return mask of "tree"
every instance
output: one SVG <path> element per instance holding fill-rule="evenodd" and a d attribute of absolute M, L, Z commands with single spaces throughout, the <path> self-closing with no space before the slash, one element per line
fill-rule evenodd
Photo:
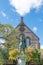
<path fill-rule="evenodd" d="M 25 52 L 26 58 L 25 56 L 26 62 L 34 61 L 35 62 L 40 62 L 40 52 L 36 49 L 29 47 L 31 48 L 26 48 Z"/>
<path fill-rule="evenodd" d="M 2 51 L 3 56 L 4 60 L 7 59 L 5 60 L 10 60 L 8 59 L 9 57 L 9 51 L 13 49 L 18 47 L 18 42 L 19 42 L 17 38 L 16 37 L 16 31 L 17 33 L 16 29 L 14 29 L 11 25 L 7 24 L 3 25 L 0 25 L 0 33 L 1 35 L 1 32 L 3 36 L 1 37 L 5 39 L 5 42 L 3 43 L 4 47 Z M 2 30 L 6 30 L 4 31 Z M 14 31 L 14 35 L 13 33 Z M 1 27 L 2 27 L 2 28 L 1 29 Z M 3 29 L 3 28 L 4 28 L 5 29 Z M 4 32 L 4 35 L 3 33 Z M 4 51 L 4 52 L 3 53 L 3 51 Z"/>
<path fill-rule="evenodd" d="M 3 65 L 5 57 L 5 55 L 6 55 L 7 58 L 7 55 L 5 54 L 5 50 L 0 46 L 0 65 Z M 4 51 L 4 52 L 3 53 L 3 51 Z"/>
<path fill-rule="evenodd" d="M 3 24 L 5 25 L 0 24 L 0 38 L 6 39 L 5 40 L 5 44 L 4 45 L 8 47 L 11 46 L 9 47 L 13 46 L 16 47 L 18 42 L 18 38 L 17 40 L 16 35 L 17 30 L 15 29 L 14 28 L 14 27 L 9 24 Z"/>
<path fill-rule="evenodd" d="M 17 39 L 17 33 L 16 35 L 17 32 L 15 28 L 9 35 L 4 37 L 6 39 L 6 43 L 5 41 L 4 46 L 8 48 L 8 49 L 11 48 L 9 49 L 18 48 L 19 39 Z"/>
<path fill-rule="evenodd" d="M 6 33 L 6 34 L 10 34 L 14 29 L 14 27 L 12 25 L 8 24 L 4 24 L 5 29 Z"/>
<path fill-rule="evenodd" d="M 2 53 L 0 53 L 0 65 L 2 65 L 4 61 Z"/>
<path fill-rule="evenodd" d="M 40 49 L 41 54 L 40 59 L 40 64 L 43 65 L 43 49 Z"/>
<path fill-rule="evenodd" d="M 9 50 L 9 60 L 14 62 L 12 63 L 16 65 L 17 63 L 18 57 L 20 54 L 20 50 L 19 50 L 16 48 L 12 50 Z"/>
<path fill-rule="evenodd" d="M 0 35 L 2 36 L 6 36 L 11 33 L 14 29 L 14 27 L 9 24 L 0 24 Z"/>
<path fill-rule="evenodd" d="M 10 50 L 9 53 L 9 59 L 12 60 L 17 60 L 18 56 L 20 53 L 20 51 L 16 48 L 17 49 Z"/>

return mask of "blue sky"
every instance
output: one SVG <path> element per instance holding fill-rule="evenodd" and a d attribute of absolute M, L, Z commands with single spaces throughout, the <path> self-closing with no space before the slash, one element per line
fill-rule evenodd
<path fill-rule="evenodd" d="M 22 13 L 21 10 L 20 11 L 18 10 L 19 12 L 16 11 L 17 8 L 15 7 L 15 5 L 14 6 L 10 4 L 10 1 L 9 0 L 0 0 L 0 22 L 1 24 L 10 24 L 15 27 L 20 23 L 20 18 L 21 18 L 21 15 L 23 15 L 24 18 L 24 22 L 40 38 L 41 47 L 43 45 L 43 5 L 42 6 L 39 6 L 39 8 L 38 7 L 36 7 L 35 8 L 33 7 L 34 8 L 30 7 L 30 8 L 27 13 L 24 13 L 25 10 L 24 11 L 22 10 Z M 17 1 L 17 0 L 16 1 Z M 19 1 L 19 0 L 18 0 Z M 42 0 L 43 1 L 43 0 Z M 14 4 L 14 3 L 13 3 Z M 19 13 L 20 12 L 20 13 Z M 23 14 L 22 14 L 23 13 Z"/>

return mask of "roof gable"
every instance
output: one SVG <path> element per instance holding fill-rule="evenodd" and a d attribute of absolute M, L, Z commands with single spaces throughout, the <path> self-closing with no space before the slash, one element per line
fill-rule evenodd
<path fill-rule="evenodd" d="M 19 32 L 22 28 L 22 30 L 25 29 L 27 30 L 24 32 L 31 32 L 34 36 L 38 38 L 39 41 L 39 37 L 33 32 L 32 31 L 28 26 L 24 24 L 23 19 L 23 17 L 21 17 L 21 21 L 19 25 L 17 25 L 16 29 L 19 29 Z M 21 28 L 21 29 L 20 30 L 20 28 Z"/>

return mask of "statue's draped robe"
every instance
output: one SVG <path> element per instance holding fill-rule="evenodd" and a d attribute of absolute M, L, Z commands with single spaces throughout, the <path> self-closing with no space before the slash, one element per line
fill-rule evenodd
<path fill-rule="evenodd" d="M 21 43 L 21 49 L 20 47 L 21 50 L 25 50 L 26 46 L 26 40 L 24 36 L 22 35 L 21 41 L 22 45 Z"/>

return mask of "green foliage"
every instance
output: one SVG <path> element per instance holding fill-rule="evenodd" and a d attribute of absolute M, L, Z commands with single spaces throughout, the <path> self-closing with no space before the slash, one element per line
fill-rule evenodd
<path fill-rule="evenodd" d="M 14 28 L 14 27 L 9 24 L 3 24 L 5 25 L 0 24 L 0 34 L 3 38 L 4 40 L 5 38 L 6 43 L 5 41 L 4 46 L 8 47 L 9 48 L 14 47 L 18 47 L 18 43 L 17 45 L 18 42 L 18 38 L 17 40 L 16 35 L 17 30 L 15 29 Z"/>
<path fill-rule="evenodd" d="M 2 65 L 4 61 L 3 55 L 2 52 L 2 48 L 0 46 L 0 65 Z"/>
<path fill-rule="evenodd" d="M 3 57 L 2 53 L 0 53 L 0 65 L 2 65 L 4 60 Z"/>
<path fill-rule="evenodd" d="M 10 24 L 8 24 L 2 25 L 1 23 L 0 28 L 0 35 L 3 35 L 2 36 L 2 38 L 5 39 L 5 43 L 3 44 L 4 46 L 4 48 L 0 47 L 0 62 L 1 62 L 5 61 L 6 63 L 6 60 L 10 60 L 8 59 L 9 57 L 9 52 L 10 50 L 18 47 L 18 42 L 20 41 L 16 38 L 16 34 L 17 30 L 13 28 Z M 0 65 L 1 65 L 1 64 L 0 63 Z M 2 34 L 1 34 L 1 33 L 2 33 Z"/>
<path fill-rule="evenodd" d="M 0 24 L 0 32 L 4 31 L 3 30 L 3 25 Z"/>
<path fill-rule="evenodd" d="M 40 62 L 40 54 L 38 50 L 36 48 L 33 53 L 33 61 Z"/>
<path fill-rule="evenodd" d="M 40 63 L 42 65 L 43 65 L 43 49 L 40 49 L 41 54 Z"/>
<path fill-rule="evenodd" d="M 13 26 L 9 24 L 5 24 L 4 26 L 8 27 L 13 30 L 15 28 Z"/>
<path fill-rule="evenodd" d="M 3 59 L 8 59 L 8 57 L 6 48 L 4 48 L 0 47 L 0 52 L 2 55 Z"/>
<path fill-rule="evenodd" d="M 4 26 L 6 27 L 7 33 L 9 33 L 13 31 L 14 29 L 14 27 L 13 26 L 9 24 L 5 24 Z"/>
<path fill-rule="evenodd" d="M 9 24 L 3 24 L 5 25 L 0 24 L 0 35 L 5 36 L 6 36 L 11 33 L 14 29 L 14 27 Z"/>
<path fill-rule="evenodd" d="M 40 59 L 40 64 L 43 65 L 43 59 Z"/>
<path fill-rule="evenodd" d="M 18 58 L 19 53 L 20 55 L 20 51 L 16 48 L 17 49 L 10 50 L 9 53 L 9 60 L 17 60 Z"/>
<path fill-rule="evenodd" d="M 25 51 L 26 56 L 25 58 L 27 63 L 28 62 L 31 61 L 40 62 L 40 54 L 38 50 L 33 48 L 30 48 L 26 49 L 26 53 Z"/>
<path fill-rule="evenodd" d="M 4 44 L 6 48 L 7 46 L 8 50 L 10 48 L 11 49 L 19 47 L 18 46 L 19 41 L 16 37 L 16 32 L 18 32 L 14 29 L 9 35 L 5 37 L 6 41 Z M 13 34 L 14 31 L 15 34 Z"/>

